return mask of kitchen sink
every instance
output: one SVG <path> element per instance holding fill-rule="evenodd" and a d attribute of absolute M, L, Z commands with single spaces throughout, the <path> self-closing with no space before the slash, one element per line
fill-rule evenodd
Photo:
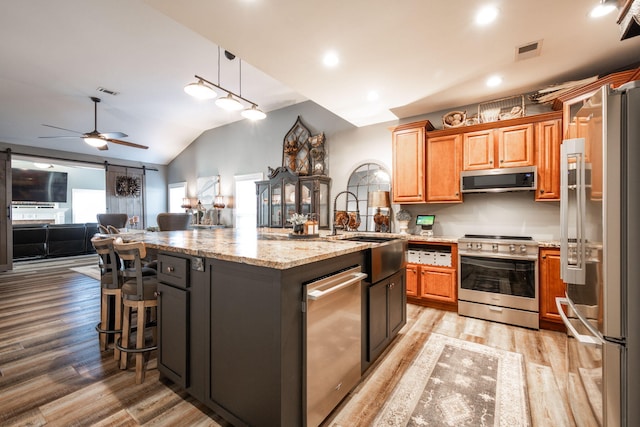
<path fill-rule="evenodd" d="M 381 243 L 392 241 L 397 239 L 392 237 L 372 236 L 352 236 L 354 237 L 350 237 L 342 239 L 340 240 L 344 240 L 358 242 Z"/>

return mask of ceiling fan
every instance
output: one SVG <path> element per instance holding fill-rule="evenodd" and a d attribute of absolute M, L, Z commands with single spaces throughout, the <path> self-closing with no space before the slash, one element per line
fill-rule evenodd
<path fill-rule="evenodd" d="M 121 140 L 115 138 L 123 138 L 128 136 L 127 134 L 120 132 L 111 132 L 105 133 L 97 131 L 97 105 L 101 100 L 96 97 L 89 97 L 94 103 L 94 130 L 90 132 L 84 133 L 72 130 L 51 125 L 43 124 L 43 125 L 51 128 L 58 129 L 79 134 L 76 136 L 45 136 L 39 138 L 65 139 L 70 138 L 81 138 L 88 144 L 100 150 L 108 150 L 108 142 L 141 149 L 148 149 L 148 147 L 143 145 Z"/>

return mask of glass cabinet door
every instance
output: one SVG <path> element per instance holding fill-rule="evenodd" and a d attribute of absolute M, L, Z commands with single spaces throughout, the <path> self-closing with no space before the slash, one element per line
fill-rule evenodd
<path fill-rule="evenodd" d="M 286 221 L 295 213 L 299 213 L 297 211 L 297 198 L 296 189 L 297 187 L 295 183 L 287 182 L 285 181 L 284 185 L 285 193 L 285 208 L 283 222 L 285 226 L 293 226 Z"/>
<path fill-rule="evenodd" d="M 283 203 L 282 198 L 282 184 L 271 184 L 271 210 L 270 227 L 283 227 L 282 214 L 282 207 Z"/>
<path fill-rule="evenodd" d="M 301 182 L 300 189 L 300 213 L 305 214 L 316 213 L 312 211 L 313 206 L 313 202 L 312 198 L 314 194 L 313 189 L 313 182 Z"/>
<path fill-rule="evenodd" d="M 269 226 L 269 187 L 268 183 L 259 183 L 257 190 L 258 194 L 257 219 L 257 227 L 265 227 Z"/>
<path fill-rule="evenodd" d="M 330 224 L 329 219 L 329 205 L 330 201 L 329 188 L 329 181 L 319 181 L 319 190 L 315 208 L 317 215 L 318 213 L 319 228 L 328 228 Z"/>

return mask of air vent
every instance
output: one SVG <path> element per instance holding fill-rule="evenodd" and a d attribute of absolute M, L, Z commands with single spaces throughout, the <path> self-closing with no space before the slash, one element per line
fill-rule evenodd
<path fill-rule="evenodd" d="M 97 90 L 97 91 L 114 96 L 118 95 L 119 93 L 120 92 L 113 91 L 102 87 L 98 87 Z"/>
<path fill-rule="evenodd" d="M 517 47 L 516 48 L 516 61 L 527 59 L 540 55 L 542 43 L 542 39 L 538 41 L 533 42 Z"/>

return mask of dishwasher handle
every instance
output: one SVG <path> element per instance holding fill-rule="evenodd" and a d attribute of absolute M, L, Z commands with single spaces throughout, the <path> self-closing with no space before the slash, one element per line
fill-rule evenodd
<path fill-rule="evenodd" d="M 342 289 L 350 286 L 356 283 L 361 281 L 367 277 L 367 273 L 361 273 L 361 272 L 353 275 L 349 280 L 343 281 L 332 287 L 328 289 L 324 290 L 315 289 L 307 292 L 308 299 L 313 300 L 318 300 L 323 298 Z"/>

